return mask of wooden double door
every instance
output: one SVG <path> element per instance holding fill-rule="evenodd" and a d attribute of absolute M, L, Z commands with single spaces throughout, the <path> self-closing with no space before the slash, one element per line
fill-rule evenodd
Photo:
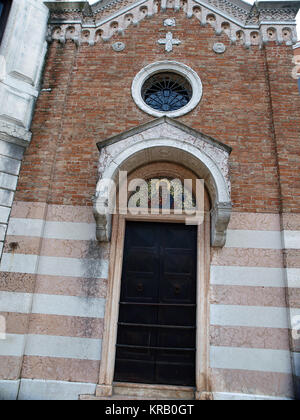
<path fill-rule="evenodd" d="M 115 370 L 114 381 L 191 386 L 195 386 L 196 296 L 197 243 L 197 227 L 181 224 L 161 223 L 127 222 L 126 227 L 121 288 Z"/>

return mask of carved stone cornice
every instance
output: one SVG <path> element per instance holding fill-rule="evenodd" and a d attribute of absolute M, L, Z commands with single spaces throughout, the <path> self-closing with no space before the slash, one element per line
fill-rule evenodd
<path fill-rule="evenodd" d="M 300 2 L 296 1 L 282 2 L 262 2 L 256 3 L 252 6 L 240 0 L 137 0 L 127 3 L 126 7 L 123 6 L 124 0 L 103 0 L 91 6 L 85 1 L 66 1 L 62 2 L 50 1 L 45 2 L 51 12 L 48 36 L 48 41 L 55 40 L 64 43 L 68 38 L 79 44 L 86 43 L 91 46 L 100 41 L 108 42 L 115 33 L 121 35 L 133 25 L 137 25 L 139 21 L 157 14 L 161 10 L 172 9 L 176 12 L 183 11 L 188 18 L 194 17 L 199 20 L 200 26 L 210 25 L 214 28 L 217 35 L 226 34 L 230 40 L 232 44 L 239 43 L 248 48 L 252 45 L 262 46 L 270 41 L 274 41 L 280 44 L 292 45 L 297 42 L 296 23 L 295 18 L 300 6 Z"/>
<path fill-rule="evenodd" d="M 66 12 L 83 11 L 86 6 L 90 4 L 86 0 L 80 1 L 64 1 L 48 0 L 43 3 L 49 8 L 50 12 L 56 12 L 61 11 Z"/>
<path fill-rule="evenodd" d="M 91 6 L 94 14 L 98 14 L 100 12 L 104 10 L 106 10 L 118 4 L 120 4 L 124 2 L 124 0 L 101 0 L 103 1 L 99 1 Z"/>
<path fill-rule="evenodd" d="M 253 6 L 241 0 L 202 0 L 198 2 L 216 9 L 222 14 L 226 14 L 236 19 L 245 24 L 250 21 L 254 16 L 261 21 L 291 21 L 295 19 L 300 6 L 300 1 L 266 1 L 256 2 Z M 57 13 L 58 12 L 67 13 L 82 12 L 83 15 L 94 16 L 119 4 L 121 7 L 125 0 L 101 0 L 91 5 L 87 0 L 77 1 L 69 0 L 65 1 L 49 0 L 44 2 L 51 12 Z M 171 0 L 164 7 L 165 0 L 161 0 L 163 9 L 173 7 Z M 178 8 L 183 8 L 187 1 L 183 1 Z M 139 1 L 132 1 L 133 5 Z M 176 4 L 176 0 L 172 1 Z M 127 6 L 130 2 L 126 2 Z"/>

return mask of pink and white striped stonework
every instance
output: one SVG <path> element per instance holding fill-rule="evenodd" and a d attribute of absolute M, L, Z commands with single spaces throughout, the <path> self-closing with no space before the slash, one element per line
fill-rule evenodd
<path fill-rule="evenodd" d="M 9 397 L 30 398 L 30 392 L 36 397 L 49 398 L 54 395 L 77 399 L 80 394 L 93 394 L 98 380 L 108 275 L 109 245 L 97 242 L 95 238 L 95 224 L 90 207 L 50 205 L 30 202 L 14 202 L 1 267 L 0 315 L 5 316 L 7 339 L 0 342 L 0 390 Z M 210 279 L 210 371 L 211 388 L 215 399 L 262 398 L 294 398 L 294 388 L 293 365 L 299 375 L 299 361 L 300 339 L 290 340 L 291 318 L 300 315 L 299 277 L 300 273 L 300 217 L 295 215 L 284 218 L 284 231 L 280 230 L 279 215 L 273 214 L 232 213 L 226 244 L 223 249 L 213 249 L 211 258 Z"/>
<path fill-rule="evenodd" d="M 280 230 L 280 215 L 262 214 L 233 213 L 229 228 L 227 241 L 224 249 L 213 252 L 211 270 L 211 333 L 213 381 L 217 393 L 236 392 L 241 388 L 246 393 L 264 394 L 278 396 L 294 397 L 294 383 L 296 379 L 292 373 L 295 369 L 299 377 L 299 354 L 300 338 L 293 340 L 292 353 L 290 352 L 291 320 L 300 315 L 300 261 L 299 254 L 300 242 L 299 215 L 289 215 L 285 217 L 284 231 Z"/>
<path fill-rule="evenodd" d="M 101 348 L 108 268 L 109 247 L 105 245 L 98 246 L 95 236 L 95 224 L 90 207 L 48 206 L 41 203 L 16 203 L 13 208 L 1 267 L 2 272 L 0 301 L 1 313 L 6 318 L 8 339 L 1 343 L 0 367 L 2 380 L 18 380 L 21 371 L 20 398 L 27 380 L 34 378 L 49 381 L 55 381 L 52 386 L 62 388 L 63 395 L 70 396 L 77 395 L 92 390 L 98 379 Z M 74 383 L 69 389 L 68 382 Z"/>

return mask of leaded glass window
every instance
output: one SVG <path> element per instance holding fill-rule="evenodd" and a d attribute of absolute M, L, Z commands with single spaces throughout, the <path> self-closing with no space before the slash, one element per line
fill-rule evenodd
<path fill-rule="evenodd" d="M 190 83 L 182 76 L 178 74 L 169 72 L 163 72 L 152 75 L 145 83 L 142 88 L 142 95 L 143 99 L 147 105 L 156 110 L 165 112 L 178 110 L 188 104 L 192 96 L 192 89 Z"/>

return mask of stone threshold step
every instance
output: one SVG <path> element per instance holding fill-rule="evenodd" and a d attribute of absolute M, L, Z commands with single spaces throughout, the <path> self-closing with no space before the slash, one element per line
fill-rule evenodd
<path fill-rule="evenodd" d="M 117 382 L 113 383 L 112 392 L 113 390 L 111 397 L 107 392 L 107 386 L 98 385 L 95 395 L 81 395 L 79 399 L 82 400 L 195 400 L 195 389 L 192 387 L 163 385 L 154 385 L 135 383 L 126 383 Z"/>
<path fill-rule="evenodd" d="M 110 397 L 99 397 L 92 395 L 81 395 L 79 398 L 79 400 L 96 400 L 94 401 L 101 400 L 105 400 L 109 401 L 118 400 L 129 400 L 133 401 L 138 400 L 153 400 L 153 398 L 147 398 L 134 396 L 114 395 Z M 169 398 L 161 398 L 158 400 L 172 400 Z"/>
<path fill-rule="evenodd" d="M 186 400 L 191 400 L 195 398 L 195 389 L 192 387 L 177 386 L 159 385 L 154 385 L 131 383 L 119 383 L 117 382 L 113 384 L 113 395 L 116 396 L 141 397 L 144 399 L 152 399 L 157 400 L 161 399 Z"/>

